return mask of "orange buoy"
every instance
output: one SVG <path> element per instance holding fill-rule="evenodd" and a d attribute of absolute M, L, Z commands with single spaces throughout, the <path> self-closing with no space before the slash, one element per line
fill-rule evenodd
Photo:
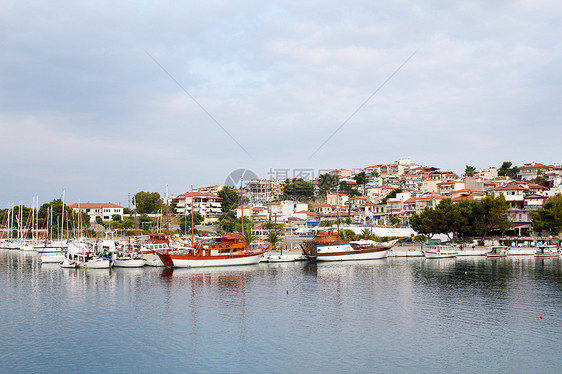
<path fill-rule="evenodd" d="M 543 317 L 544 316 L 540 315 L 540 319 L 543 319 Z"/>
<path fill-rule="evenodd" d="M 287 296 L 289 293 L 288 289 L 286 292 Z"/>

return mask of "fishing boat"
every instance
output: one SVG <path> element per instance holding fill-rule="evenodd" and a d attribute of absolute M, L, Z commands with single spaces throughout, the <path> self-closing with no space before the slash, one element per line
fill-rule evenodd
<path fill-rule="evenodd" d="M 332 261 L 355 260 L 368 260 L 386 258 L 390 250 L 397 244 L 398 240 L 387 242 L 377 242 L 370 240 L 351 241 L 347 238 L 343 238 L 336 232 L 322 232 L 315 235 L 314 239 L 303 242 L 301 246 L 305 257 L 309 260 L 314 261 Z"/>
<path fill-rule="evenodd" d="M 458 253 L 454 248 L 448 246 L 440 245 L 435 245 L 433 246 L 429 246 L 425 247 L 422 251 L 426 259 L 452 258 L 457 257 Z"/>
<path fill-rule="evenodd" d="M 168 267 L 185 267 L 190 268 L 201 267 L 224 266 L 233 266 L 257 264 L 270 247 L 261 245 L 249 245 L 241 234 L 235 233 L 220 236 L 219 242 L 209 243 L 194 242 L 193 248 L 160 252 L 159 256 L 163 264 Z"/>
<path fill-rule="evenodd" d="M 508 247 L 504 246 L 492 246 L 490 251 L 486 252 L 486 256 L 489 258 L 506 257 L 508 256 L 509 252 L 509 251 Z"/>
<path fill-rule="evenodd" d="M 116 254 L 116 255 L 113 259 L 113 267 L 130 268 L 139 268 L 145 266 L 145 259 L 138 254 L 131 252 L 121 252 Z"/>
<path fill-rule="evenodd" d="M 535 252 L 534 257 L 541 258 L 547 258 L 558 257 L 559 253 L 557 245 L 543 245 L 538 247 L 537 251 Z"/>

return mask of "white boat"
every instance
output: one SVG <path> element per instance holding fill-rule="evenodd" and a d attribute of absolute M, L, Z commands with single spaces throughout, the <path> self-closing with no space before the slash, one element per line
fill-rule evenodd
<path fill-rule="evenodd" d="M 83 268 L 90 269 L 107 269 L 111 268 L 112 264 L 111 259 L 104 257 L 98 257 L 90 258 L 89 255 L 78 255 L 78 266 Z"/>
<path fill-rule="evenodd" d="M 486 256 L 489 258 L 506 257 L 508 256 L 509 252 L 509 251 L 508 247 L 504 246 L 493 246 L 490 251 L 486 252 Z"/>
<path fill-rule="evenodd" d="M 264 257 L 265 262 L 271 263 L 286 262 L 295 262 L 301 255 L 274 254 L 270 254 Z"/>
<path fill-rule="evenodd" d="M 77 268 L 78 266 L 78 262 L 74 260 L 68 259 L 70 258 L 66 258 L 61 262 L 60 263 L 60 267 L 63 268 Z"/>
<path fill-rule="evenodd" d="M 42 243 L 37 245 L 35 245 L 35 249 L 40 253 L 60 253 L 65 251 L 68 247 L 65 241 L 54 241 L 46 240 Z"/>
<path fill-rule="evenodd" d="M 538 247 L 537 251 L 535 252 L 534 257 L 541 258 L 547 258 L 558 257 L 559 253 L 558 248 L 558 246 L 554 245 L 543 245 Z"/>
<path fill-rule="evenodd" d="M 389 242 L 377 242 L 370 240 L 349 241 L 348 239 L 342 238 L 335 232 L 321 232 L 312 239 L 302 243 L 303 253 L 306 258 L 313 261 L 333 261 L 356 260 L 369 260 L 386 258 L 390 250 L 397 244 L 397 240 Z"/>
<path fill-rule="evenodd" d="M 452 258 L 457 257 L 458 253 L 454 248 L 448 246 L 438 245 L 430 246 L 425 247 L 422 251 L 426 259 Z"/>
<path fill-rule="evenodd" d="M 124 254 L 120 254 L 116 256 L 113 261 L 113 266 L 123 268 L 139 268 L 145 266 L 145 260 L 137 254 L 131 253 L 126 253 Z"/>

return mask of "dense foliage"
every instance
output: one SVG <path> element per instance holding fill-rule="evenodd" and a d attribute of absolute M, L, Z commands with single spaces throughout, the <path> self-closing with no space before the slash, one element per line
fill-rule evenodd
<path fill-rule="evenodd" d="M 157 213 L 163 207 L 163 203 L 159 193 L 155 192 L 150 193 L 150 192 L 141 191 L 134 195 L 134 199 L 136 207 L 137 212 L 140 214 L 152 214 Z"/>
<path fill-rule="evenodd" d="M 419 233 L 430 237 L 435 234 L 446 234 L 451 240 L 454 237 L 460 238 L 468 235 L 479 235 L 484 237 L 493 231 L 505 232 L 511 225 L 507 212 L 508 206 L 503 195 L 496 197 L 489 195 L 480 201 L 474 200 L 469 201 L 465 200 L 458 203 L 454 203 L 449 199 L 443 199 L 434 209 L 426 208 L 421 214 L 415 214 L 410 217 L 410 224 L 412 228 Z"/>
<path fill-rule="evenodd" d="M 233 190 L 223 186 L 222 190 L 218 192 L 218 196 L 221 197 L 221 210 L 225 213 L 233 209 L 237 208 L 240 203 L 240 195 Z"/>
<path fill-rule="evenodd" d="M 533 229 L 536 233 L 540 234 L 544 232 L 547 232 L 552 235 L 558 235 L 558 233 L 562 232 L 562 195 L 557 194 L 546 202 L 542 208 L 535 212 L 531 212 L 530 216 L 532 220 Z"/>
<path fill-rule="evenodd" d="M 513 179 L 516 179 L 518 174 L 519 174 L 520 170 L 519 168 L 515 166 L 510 162 L 505 161 L 502 165 L 498 170 L 498 176 L 505 176 L 509 177 Z"/>
<path fill-rule="evenodd" d="M 291 180 L 287 179 L 284 186 L 283 191 L 282 199 L 291 200 L 309 200 L 314 198 L 314 187 L 312 183 L 304 181 L 302 178 L 295 178 Z"/>
<path fill-rule="evenodd" d="M 327 173 L 320 175 L 318 179 L 319 183 L 319 188 L 318 193 L 320 197 L 326 197 L 326 195 L 330 193 L 337 192 L 339 185 L 339 179 L 337 176 Z"/>

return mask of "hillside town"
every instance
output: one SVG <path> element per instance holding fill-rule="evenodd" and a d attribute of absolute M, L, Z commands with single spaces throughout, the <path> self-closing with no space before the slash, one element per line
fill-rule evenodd
<path fill-rule="evenodd" d="M 230 231 L 220 224 L 227 211 L 234 211 L 236 219 L 243 217 L 252 223 L 253 231 L 258 235 L 263 234 L 274 225 L 286 234 L 295 235 L 312 235 L 322 227 L 330 227 L 340 222 L 350 227 L 409 228 L 412 214 L 420 214 L 427 208 L 436 208 L 443 199 L 450 199 L 454 204 L 463 201 L 479 201 L 488 196 L 503 196 L 508 206 L 507 212 L 511 225 L 509 233 L 515 236 L 526 236 L 532 233 L 532 221 L 530 213 L 539 210 L 549 198 L 562 192 L 562 166 L 534 162 L 515 167 L 507 161 L 500 167 L 491 167 L 479 170 L 467 165 L 463 176 L 434 167 L 420 165 L 409 159 L 401 159 L 389 164 L 380 164 L 358 168 L 329 170 L 314 179 L 313 174 L 299 173 L 304 177 L 280 179 L 255 179 L 242 182 L 242 189 L 233 186 L 215 185 L 198 187 L 184 193 L 162 197 L 164 208 L 146 214 L 173 232 L 181 231 L 178 225 L 165 226 L 171 219 L 163 217 L 187 217 L 194 213 L 201 218 L 197 224 L 203 225 L 205 230 L 217 232 Z M 111 203 L 75 203 L 69 206 L 76 212 L 84 212 L 88 214 L 92 223 L 111 223 L 132 215 L 134 210 Z M 225 208 L 225 189 L 237 195 L 238 204 Z M 281 175 L 285 177 L 290 174 L 285 171 Z M 240 196 L 245 197 L 241 205 Z"/>

